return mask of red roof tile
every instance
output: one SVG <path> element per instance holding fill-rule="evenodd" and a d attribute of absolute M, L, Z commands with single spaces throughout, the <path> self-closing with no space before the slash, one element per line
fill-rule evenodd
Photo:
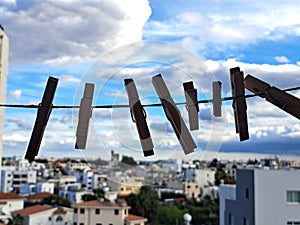
<path fill-rule="evenodd" d="M 120 207 L 125 207 L 129 208 L 129 206 L 123 206 L 115 203 L 107 202 L 101 202 L 97 200 L 93 200 L 93 201 L 84 202 L 71 205 L 74 207 L 109 207 L 113 208 Z"/>
<path fill-rule="evenodd" d="M 27 216 L 37 213 L 49 210 L 53 208 L 54 207 L 41 205 L 36 205 L 34 206 L 29 207 L 19 210 L 17 210 L 10 213 L 14 214 L 18 214 L 22 215 Z"/>
<path fill-rule="evenodd" d="M 0 192 L 0 200 L 4 200 L 17 199 L 25 199 L 25 198 L 15 193 L 6 193 Z"/>
<path fill-rule="evenodd" d="M 134 215 L 132 214 L 128 214 L 128 216 L 126 218 L 127 220 L 132 221 L 139 221 L 144 220 L 142 221 L 147 221 L 147 218 L 139 216 Z"/>
<path fill-rule="evenodd" d="M 47 192 L 41 192 L 43 193 L 33 194 L 35 195 L 30 195 L 26 197 L 28 199 L 26 200 L 33 201 L 42 200 L 44 198 L 49 197 L 53 195 L 55 195 Z"/>
<path fill-rule="evenodd" d="M 63 215 L 67 213 L 65 210 L 61 209 L 58 209 L 54 211 L 53 214 L 56 215 Z"/>

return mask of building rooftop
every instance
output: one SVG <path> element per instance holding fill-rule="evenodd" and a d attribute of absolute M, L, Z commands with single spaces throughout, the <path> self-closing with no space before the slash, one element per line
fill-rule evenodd
<path fill-rule="evenodd" d="M 54 211 L 53 214 L 56 215 L 63 215 L 67 213 L 65 210 L 61 209 L 58 209 Z"/>
<path fill-rule="evenodd" d="M 21 199 L 25 199 L 25 198 L 15 193 L 6 193 L 0 192 L 0 200 L 10 200 Z"/>
<path fill-rule="evenodd" d="M 128 216 L 126 218 L 127 220 L 132 221 L 147 221 L 147 218 L 143 217 L 130 214 L 128 214 Z"/>
<path fill-rule="evenodd" d="M 26 197 L 28 201 L 39 201 L 47 197 L 49 197 L 53 195 L 55 195 L 48 192 L 42 192 L 40 193 L 27 196 Z"/>
<path fill-rule="evenodd" d="M 111 206 L 111 208 L 122 207 L 128 207 L 129 209 L 129 206 L 123 206 L 115 203 L 107 202 L 103 202 L 96 200 L 92 200 L 94 201 L 83 202 L 71 205 L 74 207 L 106 207 L 110 208 Z"/>
<path fill-rule="evenodd" d="M 13 211 L 12 214 L 19 214 L 25 216 L 27 216 L 38 213 L 52 209 L 54 207 L 41 205 L 36 205 L 34 206 L 29 207 L 19 210 Z"/>

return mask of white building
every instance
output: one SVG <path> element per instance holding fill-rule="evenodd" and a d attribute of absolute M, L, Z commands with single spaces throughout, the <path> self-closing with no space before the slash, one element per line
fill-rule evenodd
<path fill-rule="evenodd" d="M 36 189 L 38 194 L 39 193 L 45 192 L 49 193 L 54 194 L 54 185 L 55 184 L 46 182 L 44 183 L 38 183 Z"/>
<path fill-rule="evenodd" d="M 9 40 L 7 36 L 4 31 L 3 27 L 0 25 L 0 76 L 0 102 L 5 104 L 6 100 L 6 94 L 7 74 L 8 69 L 9 51 Z M 4 107 L 0 107 L 0 167 L 1 169 L 2 161 L 2 151 L 3 143 L 2 136 L 3 138 L 4 118 L 5 109 Z"/>
<path fill-rule="evenodd" d="M 35 184 L 37 180 L 37 172 L 34 170 L 29 170 L 21 169 L 23 170 L 15 169 L 17 170 L 13 171 L 13 179 L 12 186 L 14 191 L 19 191 L 20 189 L 21 184 L 32 183 L 30 184 Z"/>
<path fill-rule="evenodd" d="M 54 183 L 50 183 L 46 182 L 45 183 L 29 184 L 21 184 L 20 187 L 20 195 L 24 196 L 36 194 L 40 193 L 45 192 L 53 194 L 54 192 Z"/>
<path fill-rule="evenodd" d="M 215 171 L 207 169 L 197 169 L 194 167 L 190 167 L 183 170 L 183 181 L 188 182 L 195 182 L 202 186 L 212 186 L 214 185 L 215 177 Z"/>
<path fill-rule="evenodd" d="M 88 167 L 89 168 L 84 169 L 83 174 L 83 180 L 82 182 L 86 189 L 88 190 L 92 190 L 93 188 L 93 175 L 94 173 L 92 169 Z"/>
<path fill-rule="evenodd" d="M 2 166 L 1 173 L 1 192 L 9 192 L 13 191 L 12 185 L 13 181 L 13 172 L 16 168 L 13 166 Z"/>
<path fill-rule="evenodd" d="M 24 207 L 24 202 L 25 198 L 17 194 L 13 193 L 0 193 L 0 219 L 5 222 L 8 222 L 8 219 L 11 218 L 11 214 L 9 214 L 13 211 L 21 209 Z"/>
<path fill-rule="evenodd" d="M 11 215 L 20 215 L 24 218 L 25 224 L 26 225 L 73 225 L 72 216 L 73 218 L 73 210 L 68 208 L 64 208 L 60 207 L 58 208 L 50 206 L 39 205 L 35 205 L 35 206 L 28 207 L 20 210 L 13 211 Z"/>
<path fill-rule="evenodd" d="M 37 174 L 35 170 L 31 170 L 27 168 L 22 167 L 18 168 L 10 166 L 3 166 L 1 172 L 2 177 L 1 180 L 1 191 L 4 192 L 19 191 L 20 189 L 21 184 L 35 184 L 37 180 Z"/>
<path fill-rule="evenodd" d="M 220 225 L 249 225 L 272 224 L 282 224 L 289 225 L 300 224 L 300 170 L 271 170 L 249 169 L 238 169 L 236 176 L 236 184 L 231 187 L 227 185 L 220 185 Z"/>
<path fill-rule="evenodd" d="M 123 205 L 107 202 L 103 202 L 96 200 L 93 201 L 85 202 L 72 205 L 74 209 L 74 218 L 73 216 L 74 225 L 86 224 L 95 225 L 126 225 L 144 225 L 147 219 L 142 217 L 137 217 L 128 214 L 129 206 Z"/>

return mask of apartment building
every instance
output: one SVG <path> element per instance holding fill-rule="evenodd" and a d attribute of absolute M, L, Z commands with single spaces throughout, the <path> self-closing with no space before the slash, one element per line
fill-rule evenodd
<path fill-rule="evenodd" d="M 2 166 L 1 173 L 1 192 L 5 192 L 5 193 L 13 191 L 12 182 L 13 184 L 13 171 L 17 168 L 13 166 Z"/>
<path fill-rule="evenodd" d="M 110 190 L 110 191 L 114 191 L 118 192 L 118 195 L 121 196 L 127 196 L 132 193 L 137 194 L 142 186 L 144 185 L 144 178 L 142 177 L 118 177 L 116 178 L 108 179 L 107 184 Z"/>
<path fill-rule="evenodd" d="M 18 167 L 18 168 L 10 166 L 3 166 L 1 172 L 1 191 L 3 192 L 20 191 L 20 188 L 21 184 L 32 184 L 36 183 L 37 179 L 37 172 L 34 170 L 28 169 L 28 167 Z"/>
<path fill-rule="evenodd" d="M 33 206 L 18 210 L 12 212 L 12 215 L 21 215 L 24 219 L 25 225 L 73 225 L 73 210 L 68 208 L 60 207 L 58 208 L 50 206 L 40 205 L 36 205 L 34 206 Z"/>
<path fill-rule="evenodd" d="M 128 215 L 129 206 L 108 202 L 104 202 L 96 200 L 92 201 L 84 202 L 72 205 L 72 208 L 74 208 L 74 215 L 73 217 L 74 225 L 124 225 L 125 220 Z"/>
<path fill-rule="evenodd" d="M 21 184 L 20 187 L 20 195 L 24 196 L 36 194 L 44 192 L 52 193 L 53 195 L 54 191 L 54 183 L 50 183 L 46 182 L 45 183 L 29 184 Z"/>
<path fill-rule="evenodd" d="M 237 169 L 236 174 L 236 185 L 220 185 L 220 225 L 250 225 L 273 224 L 293 225 L 300 224 L 300 170 L 272 170 L 250 169 Z"/>
<path fill-rule="evenodd" d="M 0 219 L 3 221 L 9 221 L 7 220 L 11 217 L 10 213 L 13 211 L 21 209 L 24 207 L 24 202 L 25 198 L 15 193 L 5 193 L 1 192 L 0 195 L 0 210 L 1 214 L 0 215 Z"/>

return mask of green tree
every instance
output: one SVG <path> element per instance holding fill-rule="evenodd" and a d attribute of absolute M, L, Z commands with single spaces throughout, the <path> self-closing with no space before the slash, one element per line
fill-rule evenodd
<path fill-rule="evenodd" d="M 89 201 L 95 200 L 98 198 L 93 194 L 83 194 L 81 197 L 82 201 L 86 202 Z"/>
<path fill-rule="evenodd" d="M 68 199 L 61 197 L 57 195 L 53 195 L 48 197 L 47 197 L 43 199 L 42 198 L 41 204 L 44 205 L 51 205 L 58 206 L 71 207 L 71 203 Z"/>
<path fill-rule="evenodd" d="M 125 199 L 127 203 L 127 204 L 131 206 L 131 208 L 130 212 L 137 215 L 145 217 L 152 223 L 154 224 L 157 219 L 157 211 L 159 199 L 158 198 L 157 192 L 154 190 L 149 186 L 142 186 L 138 194 L 131 194 Z"/>
<path fill-rule="evenodd" d="M 200 202 L 192 201 L 188 201 L 186 207 L 188 210 L 189 214 L 191 214 L 192 218 L 192 224 L 199 224 L 214 225 L 218 225 L 219 221 L 219 204 L 212 200 L 210 196 L 206 195 L 207 196 L 204 196 Z"/>
<path fill-rule="evenodd" d="M 25 221 L 23 217 L 24 216 L 22 216 L 19 214 L 15 215 L 12 215 L 12 218 L 9 219 L 8 224 L 9 225 L 25 225 Z"/>
<path fill-rule="evenodd" d="M 106 199 L 105 196 L 105 192 L 100 188 L 96 188 L 98 189 L 94 189 L 93 192 L 96 197 L 97 198 L 101 198 Z"/>
<path fill-rule="evenodd" d="M 136 166 L 137 164 L 134 159 L 133 157 L 126 156 L 122 156 L 122 158 L 121 162 L 128 165 L 132 166 Z"/>
<path fill-rule="evenodd" d="M 183 224 L 183 215 L 188 212 L 187 211 L 186 209 L 184 210 L 182 210 L 178 208 L 174 205 L 160 205 L 157 211 L 158 221 L 160 225 L 181 224 Z"/>

